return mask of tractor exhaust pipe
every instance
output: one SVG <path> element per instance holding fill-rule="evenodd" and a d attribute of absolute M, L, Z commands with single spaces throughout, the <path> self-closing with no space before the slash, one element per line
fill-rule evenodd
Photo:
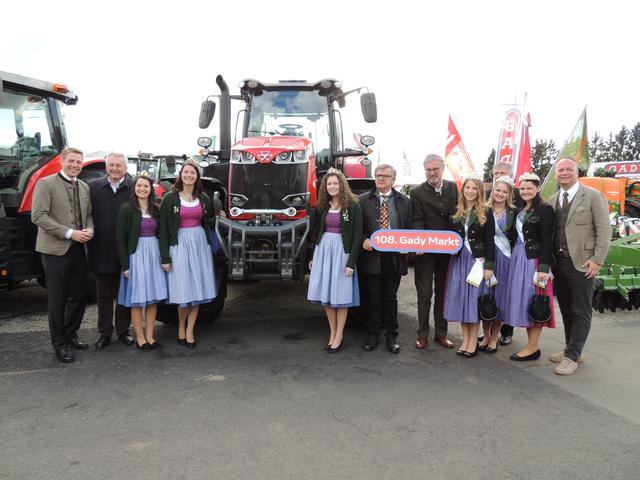
<path fill-rule="evenodd" d="M 226 82 L 221 75 L 217 75 L 216 82 L 220 89 L 221 94 L 220 97 L 220 151 L 222 152 L 223 158 L 227 160 L 230 159 L 231 133 L 231 99 L 228 86 Z"/>

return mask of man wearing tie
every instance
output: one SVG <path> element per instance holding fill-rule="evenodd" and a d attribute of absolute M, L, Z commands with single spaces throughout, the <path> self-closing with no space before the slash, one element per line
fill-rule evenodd
<path fill-rule="evenodd" d="M 380 252 L 372 248 L 370 237 L 377 229 L 411 229 L 411 203 L 408 197 L 392 188 L 396 177 L 396 171 L 391 165 L 381 164 L 374 171 L 376 188 L 359 195 L 359 201 L 363 216 L 363 251 L 360 255 L 358 265 L 360 273 L 365 280 L 368 337 L 364 346 L 365 351 L 372 351 L 378 346 L 381 330 L 385 331 L 387 349 L 392 353 L 399 353 L 400 347 L 397 341 L 398 332 L 397 309 L 397 291 L 400 284 L 401 276 L 406 275 L 408 268 L 407 255 L 393 252 Z"/>
<path fill-rule="evenodd" d="M 32 207 L 32 221 L 38 228 L 36 251 L 41 253 L 46 277 L 48 301 L 48 316 L 51 341 L 57 357 L 61 362 L 70 363 L 74 361 L 73 349 L 87 349 L 88 344 L 79 340 L 77 334 L 84 314 L 86 303 L 88 270 L 85 244 L 93 237 L 93 223 L 88 185 L 77 178 L 83 167 L 83 153 L 79 149 L 68 147 L 61 152 L 61 172 L 39 180 L 34 191 Z"/>
<path fill-rule="evenodd" d="M 603 264 L 608 251 L 611 238 L 611 231 L 607 201 L 599 191 L 578 183 L 578 166 L 572 158 L 562 158 L 557 162 L 555 173 L 560 188 L 548 201 L 555 210 L 554 250 L 556 262 L 554 272 L 554 286 L 562 316 L 565 333 L 565 347 L 563 351 L 553 354 L 548 359 L 559 364 L 554 371 L 560 375 L 571 375 L 577 370 L 578 362 L 582 361 L 581 354 L 591 326 L 592 310 L 593 280 Z"/>

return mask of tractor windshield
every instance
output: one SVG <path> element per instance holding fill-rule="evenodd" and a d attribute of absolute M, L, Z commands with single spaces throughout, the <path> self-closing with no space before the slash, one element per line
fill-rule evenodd
<path fill-rule="evenodd" d="M 317 91 L 310 91 L 288 90 L 286 91 L 266 91 L 252 97 L 248 122 L 247 136 L 288 136 L 305 137 L 311 140 L 315 154 L 324 150 L 328 154 L 331 148 L 329 120 L 329 109 L 326 97 L 320 96 Z"/>
<path fill-rule="evenodd" d="M 21 93 L 4 91 L 0 93 L 0 194 L 14 194 L 23 190 L 25 182 L 31 172 L 48 161 L 59 153 L 53 145 L 52 138 L 55 134 L 53 130 L 53 122 L 51 116 L 51 100 L 44 98 Z"/>

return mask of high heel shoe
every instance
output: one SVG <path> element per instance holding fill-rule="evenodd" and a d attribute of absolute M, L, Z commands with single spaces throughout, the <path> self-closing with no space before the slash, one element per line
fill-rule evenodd
<path fill-rule="evenodd" d="M 498 344 L 497 343 L 495 348 L 492 348 L 487 345 L 482 351 L 483 351 L 488 354 L 494 354 L 497 352 L 498 348 Z"/>
<path fill-rule="evenodd" d="M 186 339 L 187 338 L 179 338 L 178 336 L 177 343 L 181 345 L 185 345 L 187 344 Z"/>
<path fill-rule="evenodd" d="M 342 347 L 342 341 L 337 347 L 333 348 L 333 347 L 329 345 L 327 349 L 327 352 L 330 353 L 336 353 L 340 351 Z"/>
<path fill-rule="evenodd" d="M 147 352 L 152 350 L 152 346 L 148 343 L 146 342 L 141 345 L 136 341 L 135 343 L 137 348 L 142 351 Z"/>
<path fill-rule="evenodd" d="M 534 361 L 539 359 L 541 355 L 541 350 L 539 349 L 537 350 L 531 354 L 524 356 L 520 356 L 516 353 L 513 353 L 510 357 L 511 360 L 516 361 Z"/>
<path fill-rule="evenodd" d="M 471 358 L 476 357 L 480 348 L 479 343 L 477 343 L 476 346 L 475 350 L 472 352 L 466 351 L 463 353 L 463 357 L 466 358 Z"/>
<path fill-rule="evenodd" d="M 460 356 L 464 356 L 465 352 L 464 350 L 460 349 L 459 348 L 456 352 L 456 355 Z"/>
<path fill-rule="evenodd" d="M 196 347 L 196 343 L 195 338 L 193 342 L 186 341 L 186 339 L 185 338 L 185 343 L 187 348 L 192 349 L 194 349 Z"/>

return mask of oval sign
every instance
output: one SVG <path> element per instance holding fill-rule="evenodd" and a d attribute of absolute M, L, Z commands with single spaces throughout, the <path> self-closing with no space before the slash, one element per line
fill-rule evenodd
<path fill-rule="evenodd" d="M 425 252 L 430 253 L 453 254 L 457 253 L 463 246 L 463 241 L 459 234 L 451 231 L 427 230 L 386 229 L 388 230 L 376 230 L 373 234 L 370 239 L 373 248 L 379 251 L 386 252 Z"/>

